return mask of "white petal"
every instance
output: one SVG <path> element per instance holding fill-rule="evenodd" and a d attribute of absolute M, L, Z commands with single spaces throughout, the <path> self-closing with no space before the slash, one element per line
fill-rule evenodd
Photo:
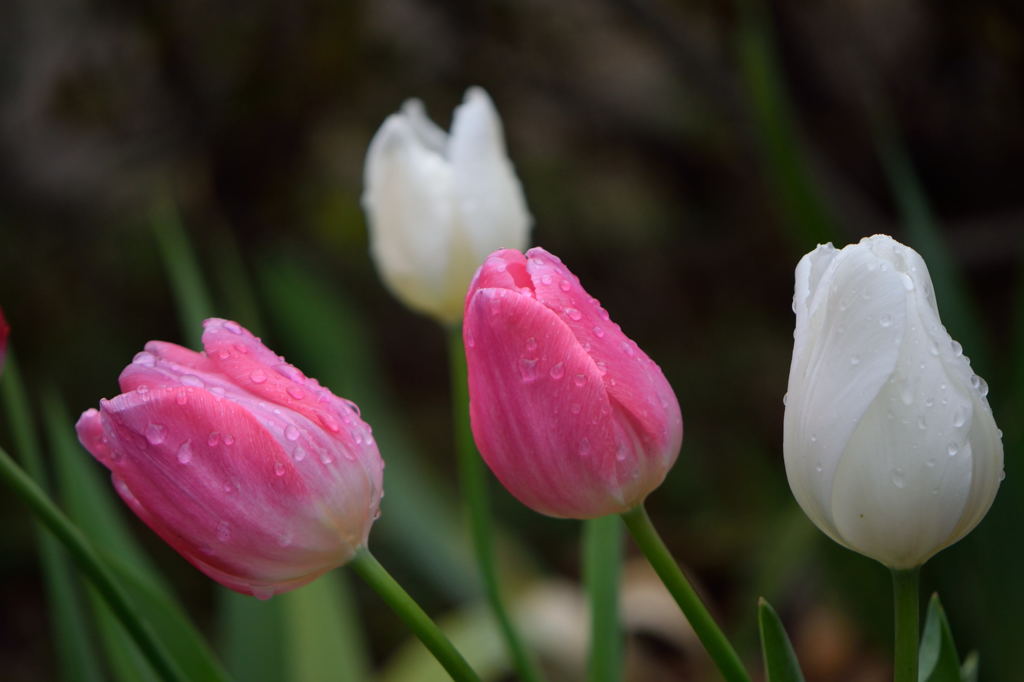
<path fill-rule="evenodd" d="M 442 156 L 422 143 L 423 129 L 418 131 L 405 116 L 396 114 L 388 117 L 369 145 L 365 170 L 363 204 L 369 222 L 372 254 L 385 281 L 403 301 L 412 307 L 433 314 L 440 314 L 447 303 L 455 213 L 452 170 Z"/>
<path fill-rule="evenodd" d="M 422 145 L 440 155 L 444 156 L 448 138 L 448 134 L 426 115 L 425 106 L 421 100 L 414 98 L 404 101 L 402 108 L 402 113 L 406 121 Z"/>
<path fill-rule="evenodd" d="M 475 270 L 491 252 L 501 248 L 524 250 L 528 243 L 528 233 L 531 221 L 521 186 L 507 155 L 501 122 L 490 98 L 482 88 L 474 87 L 467 90 L 463 103 L 455 110 L 448 148 L 448 157 L 452 165 L 458 197 L 458 210 L 469 248 L 463 268 L 467 285 Z"/>

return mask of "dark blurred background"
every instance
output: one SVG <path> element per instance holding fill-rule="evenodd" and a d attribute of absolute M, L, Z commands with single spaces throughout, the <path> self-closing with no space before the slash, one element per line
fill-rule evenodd
<path fill-rule="evenodd" d="M 364 406 L 368 421 L 392 423 L 437 481 L 436 499 L 454 490 L 444 336 L 432 321 L 407 312 L 382 286 L 370 260 L 360 198 L 364 151 L 378 125 L 408 97 L 420 97 L 442 127 L 469 84 L 487 88 L 503 117 L 509 149 L 535 220 L 532 242 L 560 255 L 629 334 L 661 365 L 680 398 L 687 430 L 679 463 L 648 505 L 675 553 L 709 596 L 753 668 L 758 663 L 754 598 L 766 595 L 786 621 L 811 681 L 886 680 L 891 638 L 889 578 L 882 566 L 835 546 L 809 524 L 789 494 L 781 454 L 782 401 L 791 350 L 792 267 L 820 240 L 843 244 L 883 231 L 921 251 L 933 272 L 944 320 L 992 386 L 990 401 L 1005 434 L 1007 478 L 992 511 L 976 532 L 924 567 L 923 590 L 940 590 L 962 655 L 980 649 L 982 680 L 1015 680 L 1021 665 L 1019 613 L 1024 612 L 1024 553 L 1019 528 L 1024 490 L 1018 467 L 1024 435 L 1024 192 L 1024 5 L 1012 0 L 971 2 L 622 0 L 504 1 L 157 0 L 7 0 L 0 9 L 0 298 L 29 390 L 57 387 L 74 414 L 117 392 L 115 376 L 148 339 L 187 342 L 161 255 L 161 222 L 179 220 L 195 249 L 218 311 L 260 331 L 272 347 Z M 0 667 L 6 680 L 53 678 L 52 638 L 28 513 L 6 496 L 0 504 Z M 578 580 L 578 526 L 533 515 L 496 488 L 496 513 L 534 574 Z M 649 624 L 631 628 L 628 658 L 632 679 L 706 678 L 700 652 Z M 378 551 L 434 610 L 455 608 L 463 597 L 400 545 L 401 529 L 382 535 Z M 135 524 L 200 625 L 212 631 L 216 599 L 205 580 Z M 358 593 L 375 660 L 383 661 L 405 635 L 371 595 Z M 354 342 L 374 358 L 373 372 L 348 386 L 345 380 L 368 369 L 323 361 Z M 390 487 L 381 525 L 403 501 Z"/>

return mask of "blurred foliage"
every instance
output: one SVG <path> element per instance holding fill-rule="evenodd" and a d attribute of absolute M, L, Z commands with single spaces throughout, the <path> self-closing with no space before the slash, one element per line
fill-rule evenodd
<path fill-rule="evenodd" d="M 980 650 L 979 680 L 1011 680 L 1022 663 L 1015 614 L 1024 610 L 1024 545 L 1016 541 L 1024 494 L 1019 468 L 1024 436 L 1024 203 L 1018 187 L 1024 138 L 1024 14 L 1014 2 L 929 3 L 663 0 L 475 2 L 283 0 L 159 2 L 155 0 L 8 0 L 0 11 L 0 294 L 33 401 L 52 384 L 75 413 L 116 392 L 115 377 L 149 338 L 193 342 L 180 332 L 178 303 L 152 227 L 173 205 L 211 291 L 211 307 L 266 333 L 270 345 L 364 408 L 388 460 L 389 488 L 375 542 L 390 567 L 434 613 L 472 604 L 476 590 L 457 523 L 444 334 L 391 299 L 372 270 L 359 203 L 363 153 L 377 125 L 407 97 L 420 96 L 443 125 L 466 85 L 481 84 L 496 100 L 536 224 L 533 241 L 560 255 L 628 333 L 661 364 L 679 396 L 688 430 L 679 463 L 648 506 L 671 548 L 710 596 L 752 667 L 758 662 L 756 597 L 764 594 L 779 611 L 809 680 L 883 680 L 891 640 L 888 577 L 882 568 L 827 541 L 803 518 L 788 491 L 781 459 L 782 402 L 791 345 L 792 267 L 819 238 L 846 242 L 887 231 L 925 254 L 945 321 L 991 384 L 990 400 L 1005 434 L 1007 477 L 990 515 L 972 535 L 925 566 L 924 588 L 939 590 L 963 651 Z M 5 497 L 0 502 L 1 657 L 6 680 L 49 679 L 58 671 L 32 525 L 24 509 Z M 495 488 L 498 519 L 549 575 L 579 581 L 579 525 L 536 516 Z M 216 611 L 213 586 L 127 515 L 125 531 L 162 572 L 206 634 L 232 610 Z M 655 680 L 701 670 L 698 656 L 658 629 L 631 633 L 624 659 L 635 679 Z M 406 641 L 405 633 L 361 586 L 354 595 L 374 664 L 381 664 Z M 257 637 L 264 654 L 304 607 L 300 598 Z M 511 547 L 512 582 L 529 580 L 533 566 Z M 435 482 L 398 497 L 401 479 Z M 219 651 L 232 670 L 232 642 L 221 639 Z M 392 671 L 419 659 L 405 649 Z M 4 422 L 0 440 L 11 443 L 12 424 Z M 102 471 L 82 450 L 80 466 Z"/>

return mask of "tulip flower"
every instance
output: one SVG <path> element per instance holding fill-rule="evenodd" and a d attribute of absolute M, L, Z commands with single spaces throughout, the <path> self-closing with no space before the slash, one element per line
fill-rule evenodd
<path fill-rule="evenodd" d="M 796 268 L 794 346 L 785 412 L 784 449 L 786 470 L 794 496 L 812 521 L 836 542 L 899 570 L 915 568 L 972 530 L 988 511 L 1002 479 L 1003 455 L 1001 437 L 986 398 L 986 383 L 972 372 L 968 359 L 940 322 L 934 292 L 925 263 L 917 252 L 881 234 L 838 250 L 827 244 L 804 256 Z"/>
<path fill-rule="evenodd" d="M 498 251 L 487 258 L 473 280 L 466 299 L 464 337 L 467 357 L 472 430 L 480 452 L 499 480 L 519 500 L 536 511 L 556 517 L 593 518 L 636 508 L 662 481 L 677 457 L 682 437 L 682 421 L 676 397 L 658 366 L 624 333 L 557 257 L 537 247 L 524 254 L 511 250 Z"/>
<path fill-rule="evenodd" d="M 363 204 L 369 226 L 372 254 L 383 280 L 396 296 L 408 306 L 448 324 L 460 321 L 466 289 L 476 269 L 487 255 L 500 247 L 525 248 L 531 220 L 519 181 L 507 156 L 500 119 L 487 93 L 476 87 L 468 89 L 463 102 L 455 111 L 450 135 L 427 118 L 421 100 L 407 100 L 401 111 L 388 117 L 371 142 L 366 159 Z"/>
<path fill-rule="evenodd" d="M 258 339 L 234 322 L 211 318 L 204 323 L 203 354 L 161 341 L 150 341 L 119 377 L 122 394 L 84 412 L 76 426 L 81 443 L 111 471 L 115 489 L 135 514 L 199 570 L 230 589 L 263 598 L 298 587 L 348 561 L 366 544 L 370 526 L 377 515 L 382 489 L 382 462 L 370 430 L 353 404 L 336 396 L 265 347 Z"/>

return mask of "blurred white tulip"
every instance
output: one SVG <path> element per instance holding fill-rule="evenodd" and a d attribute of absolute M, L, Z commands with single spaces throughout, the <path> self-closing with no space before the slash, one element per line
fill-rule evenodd
<path fill-rule="evenodd" d="M 490 253 L 501 248 L 526 249 L 531 220 L 520 184 L 507 155 L 500 119 L 488 94 L 478 86 L 467 90 L 463 102 L 455 111 L 450 135 L 428 119 L 421 100 L 407 100 L 399 113 L 389 116 L 374 137 L 367 152 L 362 203 L 369 224 L 372 256 L 384 281 L 398 298 L 415 310 L 431 315 L 446 324 L 461 320 L 467 288 L 477 268 Z"/>
<path fill-rule="evenodd" d="M 796 314 L 794 347 L 784 420 L 784 450 L 787 475 L 797 501 L 813 522 L 835 541 L 897 570 L 916 567 L 972 530 L 990 508 L 1004 474 L 1002 440 L 986 398 L 987 385 L 972 371 L 967 357 L 941 324 L 928 271 L 919 254 L 889 237 L 877 235 L 839 250 L 824 244 L 802 258 L 796 269 L 793 307 Z"/>

